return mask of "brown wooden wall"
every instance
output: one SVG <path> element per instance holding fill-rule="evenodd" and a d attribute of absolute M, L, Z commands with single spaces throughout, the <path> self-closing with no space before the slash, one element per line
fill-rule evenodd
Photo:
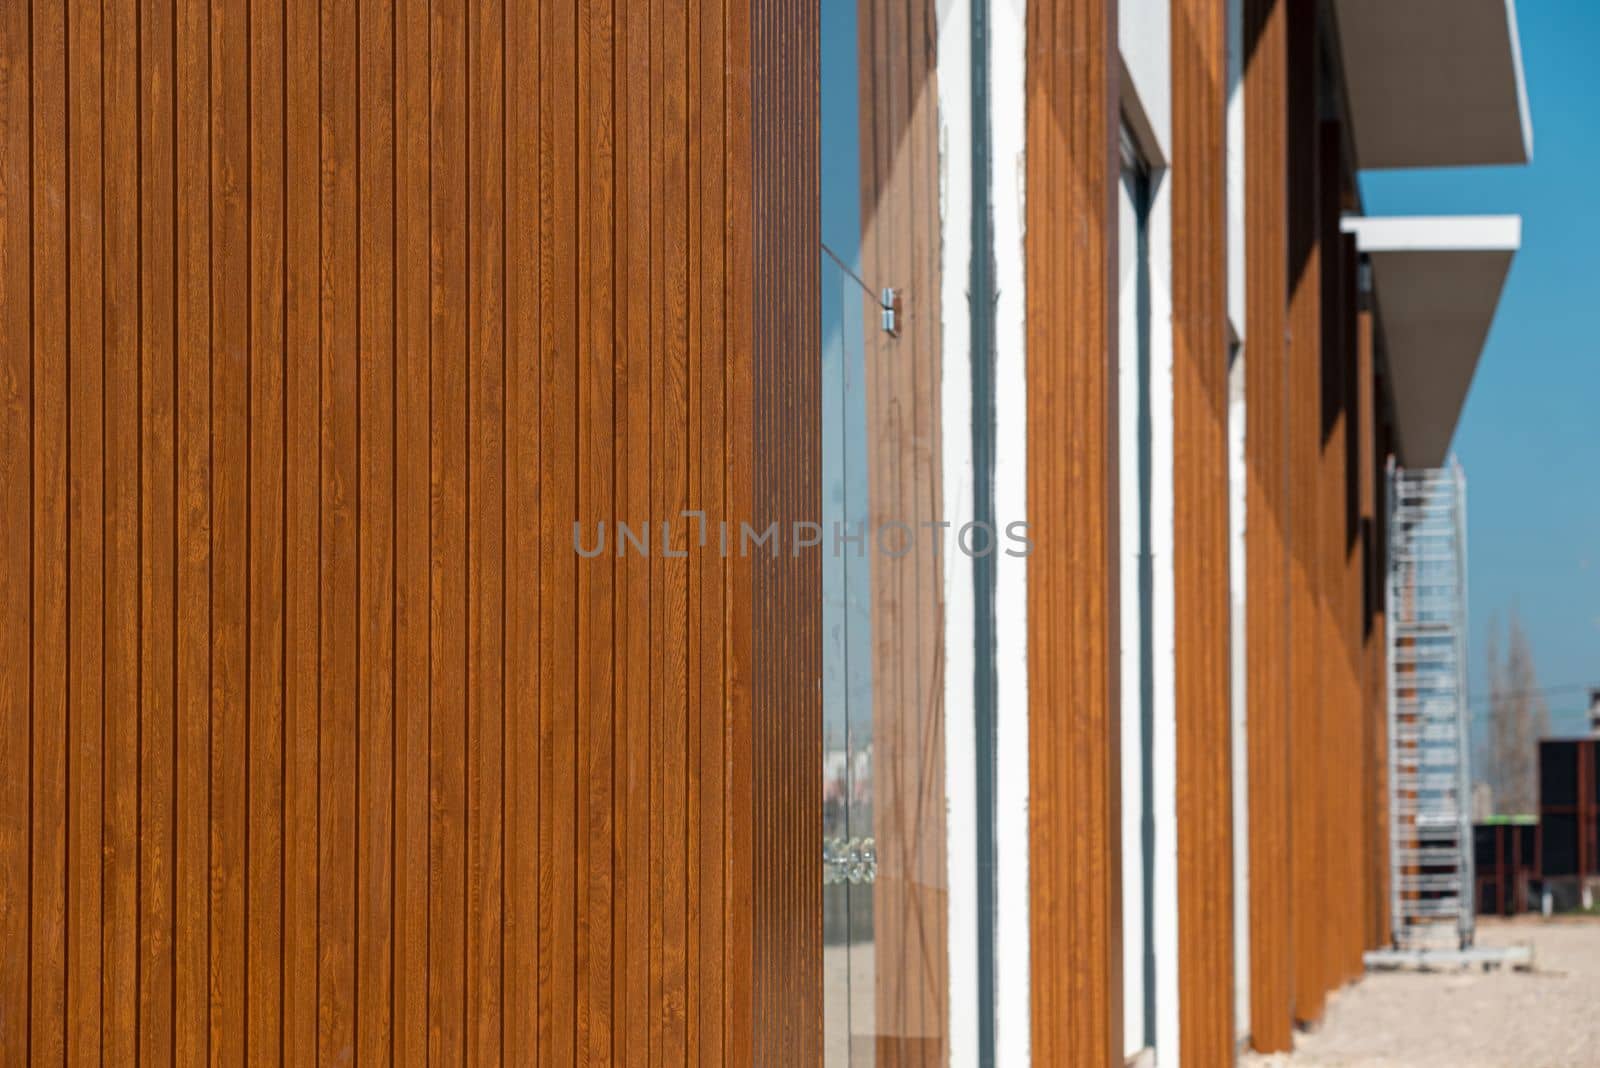
<path fill-rule="evenodd" d="M 440 0 L 17 0 L 0 8 L 0 750 L 7 773 L 0 811 L 0 1060 L 152 1062 L 466 1062 L 533 1058 L 749 1064 L 815 1062 L 820 1029 L 820 875 L 816 844 L 820 584 L 814 559 L 722 559 L 678 512 L 702 508 L 708 523 L 814 518 L 817 499 L 815 13 L 787 3 Z M 579 557 L 572 542 L 620 519 L 652 523 L 653 555 Z M 661 555 L 661 519 L 686 557 Z"/>
<path fill-rule="evenodd" d="M 1231 1065 L 1235 1056 L 1231 705 L 1229 532 L 1226 164 L 1225 139 L 1227 47 L 1226 4 L 1218 0 L 1175 0 L 1172 6 L 1173 124 L 1173 448 L 1176 689 L 1176 757 L 1179 1005 L 1181 1060 L 1194 1066 Z"/>
<path fill-rule="evenodd" d="M 1245 8 L 1243 61 L 1246 134 L 1246 542 L 1247 564 L 1246 608 L 1251 954 L 1250 1024 L 1254 1048 L 1262 1052 L 1287 1051 L 1292 1043 L 1290 837 L 1290 758 L 1288 570 L 1289 518 L 1287 311 L 1287 12 L 1284 0 L 1248 0 Z"/>
<path fill-rule="evenodd" d="M 1122 1064 L 1119 719 L 1117 652 L 1118 617 L 1116 329 L 1117 195 L 1119 130 L 1116 0 L 1050 0 L 1029 4 L 1027 30 L 1026 293 L 1028 405 L 1027 497 L 1033 550 L 1028 570 L 1032 1056 L 1046 1065 L 1118 1065 Z"/>
<path fill-rule="evenodd" d="M 1327 869 L 1322 671 L 1322 481 L 1320 477 L 1322 430 L 1322 267 L 1319 204 L 1318 56 L 1315 0 L 1287 0 L 1288 129 L 1289 373 L 1290 656 L 1290 776 L 1293 998 L 1295 1020 L 1306 1023 L 1320 1019 L 1326 987 L 1327 917 L 1320 906 L 1325 900 Z"/>
<path fill-rule="evenodd" d="M 1319 71 L 1325 55 L 1314 0 L 1254 0 L 1246 6 L 1245 47 L 1247 206 L 1247 604 L 1251 851 L 1251 1029 L 1254 1048 L 1268 1053 L 1291 1048 L 1293 1024 L 1320 1020 L 1327 993 L 1361 974 L 1361 952 L 1383 942 L 1386 874 L 1383 724 L 1387 691 L 1382 664 L 1381 539 L 1374 471 L 1384 448 L 1375 411 L 1371 313 L 1359 310 L 1355 244 L 1339 231 L 1341 213 L 1358 204 L 1343 126 L 1323 119 L 1329 100 L 1318 88 L 1319 76 L 1339 85 L 1339 70 Z"/>

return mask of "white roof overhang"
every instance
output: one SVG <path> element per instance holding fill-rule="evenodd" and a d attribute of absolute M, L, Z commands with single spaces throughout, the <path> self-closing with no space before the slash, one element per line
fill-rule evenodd
<path fill-rule="evenodd" d="M 1519 216 L 1476 217 L 1346 217 L 1342 230 L 1355 235 L 1358 249 L 1370 259 L 1401 465 L 1434 468 L 1444 463 L 1514 255 L 1521 242 L 1521 221 Z"/>
<path fill-rule="evenodd" d="M 1333 0 L 1358 167 L 1372 169 L 1527 163 L 1532 157 L 1533 137 L 1513 0 Z"/>

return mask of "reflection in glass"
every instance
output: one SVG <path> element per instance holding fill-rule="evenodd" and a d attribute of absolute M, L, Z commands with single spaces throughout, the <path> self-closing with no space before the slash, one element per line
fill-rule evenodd
<path fill-rule="evenodd" d="M 940 499 L 940 241 L 938 120 L 934 80 L 935 5 L 932 0 L 821 0 L 821 313 L 823 405 L 824 758 L 823 781 L 825 1054 L 828 1065 L 944 1064 L 949 1061 L 943 707 L 943 582 L 932 523 L 943 518 Z M 884 330 L 880 306 L 885 287 L 901 298 L 897 337 Z"/>

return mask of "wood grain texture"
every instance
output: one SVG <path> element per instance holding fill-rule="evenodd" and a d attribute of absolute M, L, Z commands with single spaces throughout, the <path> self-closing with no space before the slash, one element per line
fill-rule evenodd
<path fill-rule="evenodd" d="M 1176 679 L 1176 754 L 1179 1022 L 1182 1061 L 1194 1065 L 1229 1065 L 1234 1061 L 1232 800 L 1229 612 L 1227 253 L 1225 150 L 1226 5 L 1218 0 L 1179 0 L 1172 5 L 1173 119 L 1173 488 Z"/>
<path fill-rule="evenodd" d="M 140 557 L 139 546 L 140 438 L 138 138 L 138 10 L 134 0 L 103 4 L 104 197 L 111 206 L 104 225 L 104 552 L 104 750 L 100 1047 L 103 1063 L 136 1063 L 138 962 Z"/>
<path fill-rule="evenodd" d="M 68 619 L 67 502 L 68 456 L 67 354 L 69 273 L 68 269 L 66 11 L 60 0 L 32 4 L 32 259 L 33 459 L 32 482 L 32 736 L 29 919 L 29 1051 L 33 1059 L 61 1063 L 66 1055 L 66 948 Z"/>
<path fill-rule="evenodd" d="M 144 1063 L 168 1063 L 174 1058 L 176 715 L 176 434 L 175 233 L 172 210 L 175 192 L 175 63 L 173 10 L 158 4 L 140 14 L 139 172 L 138 181 L 140 327 L 139 412 L 140 615 L 139 710 L 139 938 L 138 1053 Z"/>
<path fill-rule="evenodd" d="M 1246 553 L 1248 574 L 1246 611 L 1250 861 L 1250 1017 L 1252 1046 L 1259 1052 L 1284 1052 L 1292 1048 L 1289 783 L 1288 586 L 1289 516 L 1287 310 L 1287 0 L 1248 0 L 1245 8 L 1246 298 Z"/>
<path fill-rule="evenodd" d="M 67 168 L 68 182 L 66 403 L 67 489 L 66 534 L 67 591 L 66 930 L 66 1054 L 71 1063 L 90 1058 L 99 1045 L 101 974 L 104 658 L 104 227 L 102 116 L 101 11 L 98 2 L 67 0 Z"/>
<path fill-rule="evenodd" d="M 244 1042 L 250 1056 L 275 1061 L 282 1054 L 285 885 L 296 876 L 284 866 L 285 696 L 285 529 L 286 275 L 285 12 L 282 5 L 260 4 L 250 6 L 249 45 L 249 314 L 248 653 L 246 801 L 247 805 L 245 1010 L 248 1016 Z"/>
<path fill-rule="evenodd" d="M 727 1019 L 723 1054 L 732 1063 L 812 1064 L 820 1060 L 822 1031 L 821 858 L 817 848 L 816 772 L 822 760 L 820 558 L 812 553 L 769 555 L 764 551 L 736 561 L 731 578 L 731 714 L 724 719 L 732 739 L 735 779 L 726 810 L 733 815 L 728 903 L 750 900 L 751 909 L 723 908 L 731 933 L 727 955 L 750 958 L 730 966 L 725 988 L 731 1001 L 751 990 L 751 1006 L 736 1005 Z M 791 530 L 795 521 L 816 521 L 820 502 L 820 382 L 818 296 L 819 277 L 816 8 L 779 0 L 758 0 L 728 23 L 729 117 L 749 108 L 749 140 L 729 139 L 729 159 L 750 159 L 749 168 L 729 167 L 732 219 L 770 220 L 747 241 L 731 228 L 728 277 L 752 285 L 753 303 L 731 310 L 725 350 L 733 357 L 728 395 L 737 415 L 729 437 L 736 451 L 731 470 L 732 519 Z"/>
<path fill-rule="evenodd" d="M 31 187 L 31 69 L 29 7 L 13 3 L 0 12 L 0 546 L 5 546 L 0 561 L 0 759 L 11 772 L 0 783 L 0 938 L 12 950 L 0 957 L 0 1060 L 18 1065 L 27 1061 L 29 1032 L 30 810 L 31 691 L 33 370 L 31 266 L 33 217 Z"/>
<path fill-rule="evenodd" d="M 19 773 L 0 786 L 0 930 L 22 948 L 0 961 L 0 1061 L 345 1064 L 550 1062 L 815 1063 L 820 1043 L 820 870 L 814 817 L 820 749 L 820 575 L 814 557 L 739 558 L 739 527 L 814 519 L 818 501 L 816 11 L 774 0 L 503 4 L 445 0 L 39 0 L 0 11 L 0 592 L 0 752 Z M 572 523 L 614 531 L 617 518 L 651 526 L 651 556 L 574 553 Z"/>
<path fill-rule="evenodd" d="M 1117 632 L 1116 306 L 1118 138 L 1116 3 L 1111 0 L 1054 0 L 1030 5 L 1028 13 L 1026 215 L 1029 518 L 1035 544 L 1028 567 L 1031 979 L 1033 1056 L 1043 1064 L 1112 1065 L 1122 1064 L 1119 715 L 1115 641 Z"/>

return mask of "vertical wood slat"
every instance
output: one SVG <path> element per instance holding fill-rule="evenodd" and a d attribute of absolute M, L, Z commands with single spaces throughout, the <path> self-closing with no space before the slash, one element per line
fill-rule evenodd
<path fill-rule="evenodd" d="M 1116 203 L 1119 134 L 1115 3 L 1108 0 L 1060 0 L 1030 6 L 1025 87 L 1028 99 L 1026 241 L 1029 448 L 1027 494 L 1035 546 L 1028 573 L 1030 764 L 1030 897 L 1033 1052 L 1042 1063 L 1121 1064 L 1121 926 L 1117 672 L 1109 635 L 1117 633 L 1116 442 Z"/>
<path fill-rule="evenodd" d="M 247 662 L 250 445 L 249 441 L 251 289 L 249 230 L 248 26 L 242 10 L 214 2 L 210 16 L 209 81 L 211 244 L 211 347 L 204 360 L 210 371 L 211 414 L 211 589 L 209 886 L 210 890 L 208 1059 L 234 1063 L 244 1059 L 246 1028 L 246 890 Z"/>
<path fill-rule="evenodd" d="M 396 1065 L 424 1062 L 429 1050 L 429 977 L 431 640 L 431 334 L 430 121 L 430 28 L 428 0 L 399 0 L 394 9 L 394 206 L 394 508 L 394 801 L 392 1011 L 392 1049 Z M 510 917 L 524 930 L 531 924 L 512 898 Z"/>
<path fill-rule="evenodd" d="M 1227 407 L 1225 125 L 1226 5 L 1216 0 L 1181 0 L 1172 7 L 1173 104 L 1173 278 L 1174 372 L 1173 446 L 1176 697 L 1179 1030 L 1183 1061 L 1198 1065 L 1230 1065 L 1234 1059 L 1231 714 L 1229 679 L 1229 568 Z"/>
<path fill-rule="evenodd" d="M 466 945 L 466 800 L 467 538 L 468 517 L 467 484 L 467 191 L 466 8 L 463 0 L 434 3 L 431 12 L 431 297 L 431 465 L 430 776 L 428 1023 L 430 1062 L 453 1064 L 463 1062 L 467 1006 Z"/>
<path fill-rule="evenodd" d="M 32 695 L 33 473 L 33 337 L 32 276 L 33 230 L 31 112 L 33 97 L 29 5 L 11 4 L 0 10 L 0 545 L 6 547 L 0 561 L 0 762 L 11 771 L 0 782 L 0 938 L 10 949 L 0 959 L 0 1060 L 18 1065 L 27 1059 L 29 1034 L 30 854 L 30 769 Z"/>
<path fill-rule="evenodd" d="M 355 4 L 323 4 L 320 14 L 320 225 L 320 396 L 319 647 L 317 983 L 318 988 L 318 1062 L 349 1061 L 356 1047 L 358 689 L 363 672 L 359 633 L 359 395 L 357 358 L 360 335 L 357 96 L 359 91 L 357 17 Z"/>
<path fill-rule="evenodd" d="M 212 223 L 210 117 L 210 12 L 201 0 L 179 0 L 176 16 L 176 124 L 177 328 L 176 440 L 178 553 L 176 641 L 177 687 L 176 901 L 175 1062 L 183 1066 L 205 1063 L 209 1056 L 210 813 L 211 555 L 211 269 Z"/>
<path fill-rule="evenodd" d="M 1346 250 L 1352 239 L 1340 232 L 1347 177 L 1344 155 L 1344 128 L 1337 120 L 1323 120 L 1318 124 L 1319 196 L 1316 210 L 1321 239 L 1322 326 L 1320 508 L 1320 566 L 1323 594 L 1321 662 L 1325 702 L 1323 749 L 1328 910 L 1324 988 L 1330 993 L 1361 973 L 1359 892 L 1363 825 L 1358 804 L 1361 777 L 1360 700 L 1356 682 L 1350 547 L 1353 540 L 1349 452 L 1353 427 L 1348 389 L 1354 321 L 1352 261 Z"/>
<path fill-rule="evenodd" d="M 735 556 L 732 584 L 735 696 L 725 715 L 735 734 L 734 769 L 748 759 L 749 772 L 729 797 L 728 812 L 750 823 L 730 841 L 735 874 L 729 902 L 751 901 L 751 909 L 729 908 L 734 947 L 749 957 L 729 971 L 728 996 L 741 1000 L 748 989 L 751 1008 L 737 1007 L 726 1038 L 725 1059 L 732 1063 L 815 1063 L 821 1058 L 821 857 L 816 845 L 816 771 L 821 765 L 821 572 L 815 553 L 742 561 Z M 740 177 L 732 220 L 759 220 L 750 236 L 731 235 L 729 277 L 751 300 L 734 311 L 726 352 L 750 354 L 732 371 L 731 403 L 748 410 L 749 434 L 732 429 L 734 518 L 761 527 L 774 520 L 787 533 L 798 520 L 815 520 L 820 501 L 820 430 L 818 286 L 817 12 L 814 7 L 777 0 L 757 0 L 729 26 L 732 78 L 729 115 L 750 114 L 750 141 L 731 144 L 729 175 Z"/>
<path fill-rule="evenodd" d="M 174 1059 L 176 722 L 176 419 L 175 132 L 175 37 L 172 5 L 158 5 L 140 14 L 139 219 L 140 363 L 138 397 L 140 413 L 140 510 L 139 912 L 138 1051 L 145 1063 L 168 1063 Z"/>
<path fill-rule="evenodd" d="M 285 669 L 284 871 L 293 875 L 286 880 L 283 907 L 284 937 L 282 1042 L 287 1064 L 304 1065 L 316 1063 L 319 1010 L 318 926 L 320 831 L 320 702 L 318 661 L 321 638 L 319 587 L 320 565 L 321 392 L 320 279 L 322 255 L 320 77 L 320 12 L 316 0 L 285 0 L 285 167 L 286 267 L 284 609 Z"/>
<path fill-rule="evenodd" d="M 621 914 L 615 918 L 614 943 L 620 948 L 613 966 L 625 979 L 620 998 L 614 1003 L 614 1055 L 620 1062 L 648 1057 L 653 1027 L 651 959 L 652 872 L 650 862 L 652 736 L 651 732 L 649 651 L 654 605 L 649 562 L 635 554 L 618 561 L 615 577 L 618 601 L 618 653 L 619 789 L 623 798 L 617 814 L 617 895 Z M 651 509 L 649 476 L 651 381 L 648 371 L 651 304 L 650 269 L 650 94 L 637 91 L 639 77 L 648 76 L 651 51 L 649 6 L 630 3 L 618 23 L 616 106 L 618 245 L 618 338 L 622 348 L 616 394 L 618 433 L 616 482 L 617 518 L 635 530 L 645 530 Z"/>
<path fill-rule="evenodd" d="M 1287 0 L 1287 93 L 1289 333 L 1290 597 L 1290 766 L 1296 770 L 1290 781 L 1293 994 L 1295 1020 L 1306 1024 L 1320 1020 L 1324 994 L 1326 925 L 1324 907 L 1327 895 L 1324 790 L 1320 752 L 1324 736 L 1319 633 L 1322 594 L 1319 565 L 1321 416 L 1321 277 L 1317 108 L 1316 0 Z"/>
<path fill-rule="evenodd" d="M 1253 1047 L 1260 1052 L 1284 1052 L 1292 1046 L 1289 819 L 1290 693 L 1288 678 L 1288 556 L 1289 518 L 1287 312 L 1287 0 L 1248 0 L 1245 11 L 1246 238 L 1246 546 L 1248 575 L 1246 612 L 1250 859 L 1250 1014 Z"/>
<path fill-rule="evenodd" d="M 0 977 L 4 1051 L 185 1063 L 242 1058 L 483 1061 L 539 1043 L 603 1061 L 648 1041 L 706 1063 L 804 1059 L 821 1032 L 814 827 L 820 593 L 814 560 L 611 559 L 581 573 L 569 547 L 571 519 L 674 519 L 674 549 L 696 548 L 677 510 L 703 507 L 708 523 L 813 518 L 816 496 L 815 164 L 813 18 L 787 3 L 495 6 L 409 0 L 136 3 L 39 0 L 0 17 L 0 283 L 11 340 L 0 376 L 0 467 L 26 535 L 8 539 L 0 582 L 21 611 L 0 620 L 0 749 L 29 761 L 6 796 L 0 919 L 30 945 Z M 646 765 L 672 810 L 652 811 Z"/>
<path fill-rule="evenodd" d="M 577 514 L 586 528 L 594 530 L 618 516 L 614 495 L 616 435 L 614 431 L 614 254 L 613 59 L 613 30 L 610 5 L 586 0 L 579 18 L 591 31 L 580 38 L 577 173 L 579 191 L 580 246 L 577 368 L 579 416 L 577 438 L 579 468 Z M 581 569 L 577 591 L 578 690 L 578 751 L 583 754 L 576 787 L 577 885 L 580 913 L 590 917 L 577 945 L 575 974 L 576 1050 L 594 1064 L 613 1061 L 613 898 L 612 894 L 614 718 L 613 556 L 606 554 Z"/>
<path fill-rule="evenodd" d="M 505 825 L 504 1040 L 507 1051 L 536 1050 L 540 1032 L 539 993 L 541 986 L 541 780 L 540 657 L 540 542 L 539 487 L 542 470 L 539 396 L 541 385 L 539 295 L 541 232 L 539 150 L 539 16 L 533 5 L 508 5 L 504 41 L 506 90 L 505 281 L 506 334 L 505 397 L 505 522 Z"/>
<path fill-rule="evenodd" d="M 467 21 L 468 295 L 467 350 L 468 498 L 468 658 L 466 735 L 467 757 L 467 1018 L 466 1064 L 497 1063 L 501 1056 L 501 1001 L 503 708 L 504 380 L 504 290 L 502 66 L 501 4 L 492 0 L 471 4 Z"/>
<path fill-rule="evenodd" d="M 31 73 L 33 78 L 32 159 L 33 391 L 32 554 L 32 740 L 30 857 L 29 1048 L 34 1058 L 59 1062 L 65 1058 L 66 963 L 67 653 L 67 333 L 68 253 L 66 12 L 63 0 L 44 0 L 33 5 Z"/>
<path fill-rule="evenodd" d="M 1343 984 L 1347 962 L 1344 934 L 1349 930 L 1350 881 L 1356 870 L 1347 849 L 1359 832 L 1346 803 L 1350 769 L 1357 766 L 1348 728 L 1355 722 L 1348 685 L 1350 663 L 1344 623 L 1344 551 L 1346 535 L 1345 456 L 1348 429 L 1344 396 L 1343 243 L 1340 227 L 1342 131 L 1336 121 L 1326 120 L 1317 124 L 1319 181 L 1315 215 L 1320 237 L 1321 313 L 1318 422 L 1319 431 L 1317 575 L 1321 590 L 1318 646 L 1322 701 L 1323 824 L 1325 900 L 1323 986 L 1325 994 Z"/>
<path fill-rule="evenodd" d="M 138 167 L 139 114 L 138 13 L 134 0 L 103 5 L 104 198 L 112 207 L 105 219 L 104 371 L 105 495 L 105 734 L 102 917 L 102 1013 L 99 1041 L 105 1063 L 136 1063 L 138 977 L 140 620 L 140 343 Z"/>
<path fill-rule="evenodd" d="M 396 659 L 397 430 L 396 425 L 396 224 L 394 6 L 391 0 L 361 0 L 357 8 L 357 293 L 356 476 L 357 518 L 357 697 L 354 783 L 357 793 L 355 833 L 355 1021 L 354 1064 L 383 1064 L 394 1054 L 394 902 Z"/>
<path fill-rule="evenodd" d="M 696 94 L 699 126 L 694 135 L 700 146 L 698 173 L 699 282 L 696 398 L 700 408 L 697 482 L 692 488 L 712 530 L 729 520 L 727 469 L 735 453 L 728 438 L 726 323 L 730 306 L 742 298 L 728 277 L 727 125 L 738 120 L 729 116 L 730 104 L 737 104 L 726 86 L 727 22 L 723 4 L 701 0 L 698 30 L 700 88 Z M 698 796 L 693 815 L 700 820 L 695 872 L 698 928 L 691 932 L 698 954 L 698 1056 L 703 1064 L 730 1060 L 724 1007 L 730 995 L 723 959 L 728 947 L 724 903 L 730 890 L 726 867 L 728 816 L 726 719 L 728 707 L 726 623 L 728 576 L 722 563 L 701 557 L 697 630 L 699 637 L 700 691 L 691 713 L 696 716 Z M 612 960 L 613 982 L 620 988 L 626 961 Z M 613 916 L 612 940 L 621 943 L 624 915 Z M 612 393 L 613 419 L 621 423 L 623 398 Z M 614 323 L 613 343 L 622 338 L 623 322 Z M 618 290 L 626 284 L 617 255 Z M 614 229 L 619 247 L 626 242 L 620 225 Z M 614 514 L 620 514 L 623 500 L 618 492 Z M 618 185 L 625 181 L 625 172 L 618 168 Z M 618 1007 L 610 1002 L 614 1021 Z"/>
<path fill-rule="evenodd" d="M 249 248 L 248 603 L 247 777 L 246 988 L 247 1025 L 243 1041 L 251 1057 L 277 1061 L 282 1051 L 285 881 L 285 560 L 286 265 L 285 12 L 282 4 L 252 4 L 248 30 Z"/>
<path fill-rule="evenodd" d="M 539 1054 L 561 1064 L 576 1060 L 575 986 L 577 933 L 567 918 L 577 916 L 574 813 L 566 808 L 575 795 L 576 738 L 571 710 L 576 707 L 576 575 L 569 522 L 576 516 L 575 367 L 577 348 L 575 215 L 578 195 L 576 165 L 576 81 L 567 73 L 575 70 L 577 26 L 574 3 L 541 9 L 538 29 L 539 61 L 539 87 L 540 171 L 540 227 L 538 284 L 540 444 L 538 597 L 539 851 L 541 863 L 538 932 Z M 653 878 L 659 869 L 652 862 L 647 869 Z"/>
<path fill-rule="evenodd" d="M 70 0 L 67 5 L 67 344 L 66 350 L 67 464 L 66 557 L 67 570 L 66 841 L 66 1054 L 72 1062 L 90 1058 L 98 1044 L 100 1011 L 103 775 L 104 625 L 104 351 L 103 347 L 104 227 L 102 120 L 101 9 L 97 2 Z"/>

